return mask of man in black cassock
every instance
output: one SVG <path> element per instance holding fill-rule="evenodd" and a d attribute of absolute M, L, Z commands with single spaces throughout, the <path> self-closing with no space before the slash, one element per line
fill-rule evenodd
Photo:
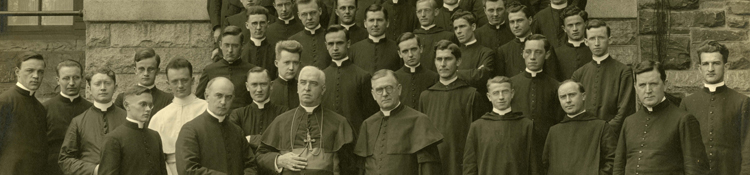
<path fill-rule="evenodd" d="M 117 88 L 115 72 L 107 68 L 96 68 L 86 74 L 86 79 L 90 92 L 94 101 L 93 106 L 74 118 L 71 122 L 67 131 L 59 154 L 58 163 L 64 174 L 77 175 L 83 175 L 98 174 L 101 152 L 105 140 L 105 136 L 109 133 L 125 122 L 126 112 L 122 109 L 113 105 L 114 101 L 112 97 Z"/>
<path fill-rule="evenodd" d="M 465 150 L 463 160 L 463 175 L 518 175 L 522 174 L 533 175 L 540 174 L 538 158 L 535 153 L 541 151 L 537 149 L 535 138 L 536 133 L 535 126 L 537 124 L 522 113 L 512 109 L 511 105 L 515 92 L 512 88 L 514 83 L 511 79 L 501 76 L 497 76 L 487 81 L 488 90 L 487 97 L 491 102 L 493 107 L 492 111 L 485 114 L 479 119 L 471 124 L 467 137 Z"/>
<path fill-rule="evenodd" d="M 420 38 L 420 45 L 422 50 L 419 62 L 421 63 L 426 70 L 436 71 L 436 68 L 434 64 L 435 52 L 434 47 L 437 42 L 441 40 L 449 40 L 458 43 L 452 30 L 452 26 L 446 26 L 447 28 L 435 25 L 435 19 L 443 13 L 439 13 L 440 9 L 434 0 L 417 0 L 416 9 L 417 13 L 416 13 L 420 26 L 419 28 L 414 29 L 414 34 Z"/>
<path fill-rule="evenodd" d="M 483 2 L 480 0 L 443 0 L 439 13 L 435 20 L 437 25 L 446 29 L 452 29 L 454 20 L 452 18 L 453 14 L 459 11 L 459 10 L 464 11 L 471 13 L 475 16 L 477 27 L 480 27 L 488 23 L 487 19 L 484 12 L 483 6 Z"/>
<path fill-rule="evenodd" d="M 326 77 L 322 71 L 313 66 L 307 66 L 300 71 L 298 91 L 301 105 L 278 116 L 264 132 L 261 139 L 261 146 L 258 150 L 258 161 L 263 170 L 276 172 L 283 175 L 308 174 L 320 174 L 324 175 L 343 174 L 357 174 L 357 169 L 354 156 L 352 152 L 354 141 L 354 135 L 351 127 L 346 118 L 321 106 L 322 97 L 326 90 Z"/>
<path fill-rule="evenodd" d="M 148 89 L 136 86 L 123 93 L 124 103 L 125 109 L 127 113 L 126 122 L 106 136 L 103 146 L 99 172 L 100 175 L 167 175 L 166 161 L 163 152 L 162 142 L 159 133 L 145 126 L 151 116 L 152 104 L 152 97 Z"/>
<path fill-rule="evenodd" d="M 250 94 L 245 90 L 243 85 L 247 78 L 247 71 L 251 69 L 254 65 L 242 60 L 241 55 L 241 50 L 243 41 L 240 28 L 235 26 L 228 26 L 223 30 L 220 43 L 223 55 L 223 59 L 213 63 L 205 67 L 200 77 L 198 85 L 196 89 L 196 95 L 198 98 L 205 99 L 206 92 L 208 81 L 217 77 L 224 77 L 230 79 L 235 87 L 234 90 L 235 90 L 234 94 L 237 99 L 233 100 L 230 109 L 233 109 L 245 106 L 250 103 Z"/>
<path fill-rule="evenodd" d="M 487 90 L 484 82 L 492 76 L 496 57 L 495 52 L 491 49 L 485 47 L 477 42 L 477 40 L 474 35 L 474 32 L 477 26 L 475 17 L 469 12 L 464 11 L 462 12 L 458 12 L 452 15 L 454 32 L 460 44 L 461 54 L 461 62 L 458 66 L 457 74 L 480 92 L 486 92 Z"/>
<path fill-rule="evenodd" d="M 381 4 L 385 10 L 386 16 L 386 22 L 388 26 L 385 33 L 387 37 L 393 40 L 403 33 L 407 32 L 411 32 L 419 26 L 418 20 L 416 16 L 416 6 L 417 0 L 383 0 Z"/>
<path fill-rule="evenodd" d="M 151 48 L 144 48 L 137 51 L 134 57 L 135 69 L 135 74 L 134 78 L 136 78 L 138 83 L 137 86 L 141 86 L 150 90 L 153 98 L 153 107 L 151 115 L 152 116 L 157 112 L 171 103 L 174 97 L 172 94 L 163 91 L 155 87 L 155 81 L 159 71 L 159 67 L 161 60 L 159 55 Z M 122 94 L 119 94 L 115 100 L 114 105 L 124 110 L 123 99 Z"/>
<path fill-rule="evenodd" d="M 571 79 L 577 82 L 581 82 L 588 91 L 586 98 L 586 110 L 603 120 L 607 121 L 618 135 L 624 119 L 635 112 L 635 98 L 633 90 L 633 76 L 630 67 L 616 60 L 609 55 L 608 50 L 610 35 L 610 29 L 603 21 L 597 20 L 592 20 L 587 23 L 585 37 L 585 41 L 592 51 L 592 61 L 588 63 L 574 72 Z"/>
<path fill-rule="evenodd" d="M 529 36 L 532 35 L 531 24 L 534 20 L 531 15 L 532 12 L 530 8 L 515 1 L 511 1 L 508 5 L 508 20 L 510 23 L 510 29 L 516 38 L 508 42 L 497 49 L 498 58 L 496 62 L 496 74 L 511 77 L 525 72 L 525 63 L 522 52 L 523 51 L 524 43 Z M 557 79 L 557 60 L 552 53 L 551 57 L 547 59 L 543 67 L 547 74 Z M 551 49 L 550 52 L 555 53 Z"/>
<path fill-rule="evenodd" d="M 364 25 L 355 23 L 355 17 L 357 6 L 357 0 L 336 0 L 336 7 L 335 12 L 337 16 L 337 24 L 343 26 L 347 30 L 350 37 L 350 43 L 356 43 L 367 38 L 368 36 L 368 32 L 365 28 L 360 25 Z"/>
<path fill-rule="evenodd" d="M 246 44 L 244 42 L 241 56 L 243 60 L 249 63 L 266 69 L 270 75 L 277 75 L 277 69 L 274 64 L 275 56 L 275 47 L 277 40 L 272 40 L 266 36 L 267 30 L 267 26 L 271 17 L 267 12 L 269 11 L 259 6 L 248 7 L 247 13 L 249 16 L 243 26 L 248 29 L 249 29 Z"/>
<path fill-rule="evenodd" d="M 701 128 L 701 133 L 708 157 L 710 168 L 709 174 L 719 175 L 742 174 L 750 173 L 750 138 L 748 138 L 750 114 L 750 98 L 726 86 L 724 80 L 729 51 L 723 44 L 711 40 L 706 42 L 698 49 L 699 61 L 699 70 L 703 78 L 704 87 L 683 99 L 680 108 L 694 115 L 700 124 Z"/>
<path fill-rule="evenodd" d="M 474 33 L 479 43 L 484 46 L 491 49 L 496 49 L 515 38 L 509 27 L 507 15 L 505 5 L 505 0 L 484 0 L 484 12 L 488 20 L 488 25 L 484 25 L 476 29 Z"/>
<path fill-rule="evenodd" d="M 88 101 L 79 95 L 83 85 L 83 66 L 78 62 L 74 60 L 65 60 L 57 65 L 56 74 L 57 83 L 60 88 L 60 94 L 45 102 L 43 104 L 47 111 L 46 122 L 47 120 L 47 145 L 48 145 L 46 170 L 45 174 L 54 175 L 61 175 L 63 174 L 57 162 L 62 144 L 67 130 L 73 118 L 82 113 L 91 107 L 92 103 Z"/>
<path fill-rule="evenodd" d="M 380 111 L 369 117 L 363 124 L 354 150 L 355 154 L 365 159 L 365 164 L 364 174 L 403 174 L 424 175 L 443 174 L 437 146 L 442 140 L 442 135 L 433 125 L 427 116 L 401 103 L 399 99 L 402 89 L 394 72 L 385 68 L 374 73 L 371 81 L 373 98 L 377 101 L 380 107 Z"/>
<path fill-rule="evenodd" d="M 246 23 L 249 22 L 248 19 L 249 14 L 248 11 L 252 6 L 257 6 L 251 2 L 253 1 L 247 0 L 240 0 L 240 2 L 243 6 L 243 7 L 242 11 L 236 14 L 226 17 L 226 21 L 230 25 L 240 27 L 242 31 L 243 41 L 248 42 L 249 42 L 250 34 L 249 27 L 247 27 Z"/>
<path fill-rule="evenodd" d="M 586 24 L 588 20 L 588 13 L 575 6 L 568 6 L 563 11 L 561 15 L 563 20 L 562 22 L 565 35 L 560 40 L 558 45 L 553 45 L 556 56 L 559 62 L 560 75 L 558 77 L 561 79 L 569 79 L 575 71 L 587 63 L 592 62 L 592 54 L 590 48 L 584 44 L 584 35 Z"/>
<path fill-rule="evenodd" d="M 333 59 L 332 63 L 324 71 L 326 79 L 326 88 L 328 93 L 324 94 L 322 103 L 324 108 L 331 110 L 347 118 L 355 132 L 359 131 L 360 124 L 368 117 L 370 113 L 377 111 L 377 105 L 371 96 L 367 93 L 370 88 L 370 73 L 355 65 L 351 58 L 347 56 L 349 52 L 349 43 L 345 28 L 338 25 L 332 25 L 327 29 L 326 40 L 328 51 Z"/>
<path fill-rule="evenodd" d="M 296 78 L 300 68 L 299 58 L 303 49 L 301 44 L 299 42 L 292 40 L 285 40 L 277 43 L 275 49 L 276 57 L 274 63 L 278 69 L 278 77 L 271 82 L 270 100 L 275 104 L 281 106 L 285 106 L 288 108 L 293 108 L 300 104 L 297 93 L 297 82 Z"/>
<path fill-rule="evenodd" d="M 320 6 L 319 0 L 297 0 L 296 4 L 299 16 L 305 29 L 293 35 L 288 39 L 297 41 L 302 44 L 304 49 L 300 58 L 301 66 L 305 66 L 312 65 L 318 67 L 319 69 L 323 69 L 329 65 L 331 59 L 326 51 L 325 38 L 325 28 L 321 26 L 320 20 L 321 16 L 324 12 Z"/>
<path fill-rule="evenodd" d="M 401 35 L 398 39 L 398 43 L 399 49 L 398 54 L 403 60 L 404 66 L 394 73 L 403 89 L 400 93 L 400 102 L 409 107 L 416 108 L 419 106 L 419 96 L 421 92 L 438 82 L 439 76 L 436 72 L 426 68 L 420 61 L 421 54 L 425 49 L 422 48 L 423 42 L 422 38 L 412 33 L 408 32 Z"/>
<path fill-rule="evenodd" d="M 0 174 L 9 174 L 13 175 L 30 174 L 42 174 L 44 170 L 48 149 L 46 133 L 47 123 L 46 117 L 47 111 L 44 107 L 34 96 L 35 93 L 41 85 L 44 75 L 44 71 L 46 64 L 42 55 L 31 52 L 23 52 L 17 55 L 14 71 L 17 79 L 15 87 L 11 88 L 0 94 Z"/>
<path fill-rule="evenodd" d="M 221 29 L 229 25 L 225 18 L 240 13 L 244 9 L 242 3 L 238 0 L 207 0 L 207 11 L 209 15 L 210 22 L 211 22 L 214 39 L 216 39 L 220 34 L 222 32 Z"/>
<path fill-rule="evenodd" d="M 611 175 L 615 156 L 614 152 L 617 145 L 617 137 L 611 127 L 603 120 L 585 111 L 584 106 L 585 90 L 582 84 L 569 80 L 565 80 L 560 86 L 557 91 L 558 96 L 561 106 L 566 113 L 561 123 L 551 127 L 547 136 L 542 157 L 543 174 L 554 175 L 588 174 L 593 175 Z"/>
<path fill-rule="evenodd" d="M 580 9 L 585 9 L 586 3 L 587 5 L 587 0 L 550 0 L 548 4 L 543 1 L 542 2 L 546 4 L 539 4 L 535 10 L 537 13 L 533 15 L 535 20 L 532 26 L 534 32 L 539 32 L 549 38 L 550 38 L 550 42 L 554 45 L 563 44 L 561 43 L 565 41 L 558 40 L 565 35 L 562 27 L 564 20 L 562 16 L 563 9 L 569 6 L 576 6 Z M 544 7 L 543 9 L 540 7 Z"/>
<path fill-rule="evenodd" d="M 703 175 L 709 174 L 709 161 L 706 154 L 706 150 L 702 141 L 700 124 L 693 115 L 681 109 L 667 101 L 664 95 L 666 87 L 665 83 L 666 77 L 665 71 L 658 62 L 650 61 L 643 61 L 634 66 L 636 92 L 643 107 L 634 114 L 627 117 L 624 121 L 615 154 L 614 175 L 635 174 L 670 174 Z"/>
<path fill-rule="evenodd" d="M 525 72 L 516 75 L 511 78 L 512 84 L 516 94 L 513 98 L 512 103 L 513 107 L 516 111 L 521 112 L 527 117 L 534 121 L 534 129 L 535 135 L 534 142 L 535 150 L 539 150 L 532 153 L 540 160 L 542 155 L 542 151 L 550 127 L 558 123 L 562 120 L 563 111 L 557 98 L 557 89 L 560 83 L 542 67 L 544 66 L 551 53 L 551 46 L 546 37 L 539 34 L 534 34 L 526 38 L 523 49 L 523 56 L 526 67 Z"/>
<path fill-rule="evenodd" d="M 444 174 L 461 174 L 464 149 L 466 139 L 471 123 L 482 115 L 482 111 L 487 111 L 487 105 L 475 88 L 471 87 L 468 83 L 457 75 L 458 65 L 462 62 L 461 51 L 457 45 L 445 40 L 437 42 L 435 63 L 440 77 L 439 82 L 429 88 L 421 93 L 418 110 L 428 116 L 444 137 L 444 142 L 438 145 L 438 147 Z"/>
<path fill-rule="evenodd" d="M 238 126 L 231 122 L 226 121 L 230 111 L 231 101 L 238 97 L 233 95 L 235 87 L 229 79 L 225 77 L 216 77 L 210 81 L 205 91 L 208 108 L 205 112 L 184 125 L 180 131 L 176 144 L 176 157 L 178 174 L 256 174 L 256 162 L 255 156 L 243 134 L 242 129 Z"/>
<path fill-rule="evenodd" d="M 268 71 L 260 67 L 254 67 L 248 73 L 248 78 L 246 84 L 246 88 L 253 99 L 253 103 L 247 106 L 233 110 L 229 116 L 229 121 L 239 126 L 242 128 L 244 135 L 252 150 L 256 150 L 260 144 L 260 137 L 269 124 L 279 115 L 288 110 L 287 106 L 279 106 L 270 100 L 269 93 L 271 87 L 271 83 Z"/>
<path fill-rule="evenodd" d="M 388 17 L 388 13 L 384 7 L 377 4 L 373 4 L 367 9 L 366 16 L 365 26 L 368 32 L 368 38 L 358 42 L 352 45 L 351 48 L 354 51 L 348 53 L 354 64 L 363 69 L 369 73 L 373 73 L 378 70 L 383 69 L 398 70 L 402 64 L 401 60 L 396 52 L 398 49 L 397 43 L 393 41 L 391 36 L 386 34 L 386 30 L 390 27 L 388 22 L 394 19 Z"/>
<path fill-rule="evenodd" d="M 276 12 L 279 20 L 275 20 L 269 24 L 266 31 L 268 39 L 275 41 L 287 40 L 291 36 L 303 30 L 304 26 L 300 19 L 296 18 L 296 14 L 293 0 L 275 0 L 273 1 Z"/>

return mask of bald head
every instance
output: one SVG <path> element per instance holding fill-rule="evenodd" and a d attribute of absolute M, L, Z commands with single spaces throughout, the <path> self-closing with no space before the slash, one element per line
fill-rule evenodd
<path fill-rule="evenodd" d="M 325 75 L 323 71 L 313 66 L 305 66 L 300 72 L 298 80 L 298 93 L 301 105 L 308 107 L 311 107 L 319 105 L 321 101 L 321 98 L 325 92 Z"/>
<path fill-rule="evenodd" d="M 212 79 L 208 82 L 205 94 L 206 94 L 205 98 L 208 104 L 208 110 L 217 115 L 221 116 L 225 116 L 229 112 L 232 102 L 234 95 L 234 86 L 232 82 L 228 79 L 224 77 L 217 77 Z"/>

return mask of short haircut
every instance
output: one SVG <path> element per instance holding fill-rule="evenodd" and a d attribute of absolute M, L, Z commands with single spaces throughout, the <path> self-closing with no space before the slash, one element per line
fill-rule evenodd
<path fill-rule="evenodd" d="M 138 86 L 133 86 L 128 88 L 123 92 L 123 98 L 125 101 L 129 98 L 133 96 L 137 96 L 145 93 L 150 94 L 151 94 L 151 90 L 144 87 Z"/>
<path fill-rule="evenodd" d="M 83 66 L 77 61 L 70 59 L 66 59 L 58 64 L 56 68 L 57 77 L 58 75 L 59 77 L 60 73 L 59 71 L 64 67 L 75 67 L 79 69 L 80 71 L 80 76 L 83 76 L 84 70 L 83 71 Z"/>
<path fill-rule="evenodd" d="M 269 11 L 265 8 L 260 6 L 254 5 L 255 6 L 250 6 L 247 10 L 246 14 L 249 18 L 250 15 L 263 15 L 267 17 L 266 21 L 270 20 L 269 17 Z"/>
<path fill-rule="evenodd" d="M 167 79 L 169 79 L 169 73 L 168 73 L 170 69 L 182 69 L 187 68 L 190 74 L 192 75 L 193 69 L 192 65 L 187 59 L 180 57 L 176 57 L 169 62 L 167 66 L 166 73 Z"/>
<path fill-rule="evenodd" d="M 448 40 L 441 40 L 437 42 L 435 46 L 435 51 L 442 50 L 450 50 L 452 55 L 456 57 L 457 60 L 461 58 L 461 52 L 459 47 L 455 44 Z"/>
<path fill-rule="evenodd" d="M 728 61 L 729 51 L 726 46 L 714 40 L 708 40 L 703 43 L 697 50 L 697 51 L 699 58 L 699 62 L 703 60 L 700 58 L 700 54 L 705 53 L 709 53 L 718 52 L 722 55 L 723 63 L 727 63 Z"/>
<path fill-rule="evenodd" d="M 336 25 L 330 25 L 326 30 L 326 35 L 338 32 L 343 32 L 345 35 L 345 39 L 348 41 L 350 39 L 349 32 L 342 26 L 338 24 L 334 24 Z"/>
<path fill-rule="evenodd" d="M 323 7 L 321 3 L 317 0 L 292 0 L 297 6 L 298 9 L 299 7 L 299 5 L 303 4 L 307 4 L 314 3 L 319 9 Z"/>
<path fill-rule="evenodd" d="M 489 88 L 491 84 L 495 84 L 508 83 L 512 88 L 512 82 L 510 78 L 503 76 L 496 76 L 488 80 L 486 85 L 488 89 Z"/>
<path fill-rule="evenodd" d="M 398 84 L 399 82 L 397 76 L 396 76 L 394 71 L 387 69 L 382 69 L 373 73 L 372 78 L 371 76 L 371 81 L 374 81 L 387 76 L 392 76 L 397 83 Z"/>
<path fill-rule="evenodd" d="M 486 9 L 486 3 L 489 2 L 496 2 L 501 1 L 505 3 L 505 0 L 483 0 L 483 5 Z"/>
<path fill-rule="evenodd" d="M 262 67 L 258 66 L 259 67 L 254 67 L 249 70 L 247 74 L 248 76 L 248 78 L 250 74 L 255 73 L 261 73 L 265 75 L 266 75 L 270 82 L 271 78 L 271 77 L 268 73 L 267 69 L 266 69 Z"/>
<path fill-rule="evenodd" d="M 561 24 L 565 25 L 565 19 L 572 16 L 580 16 L 583 20 L 584 22 L 588 21 L 588 13 L 574 5 L 570 5 L 563 9 L 561 14 L 560 19 Z"/>
<path fill-rule="evenodd" d="M 96 68 L 92 68 L 92 70 L 87 71 L 85 78 L 88 84 L 90 85 L 93 76 L 97 74 L 102 74 L 106 75 L 112 79 L 115 84 L 117 83 L 116 79 L 116 75 L 115 72 L 108 68 L 104 67 L 98 67 Z"/>
<path fill-rule="evenodd" d="M 134 56 L 134 62 L 136 63 L 143 60 L 148 59 L 154 58 L 156 61 L 156 67 L 158 68 L 161 60 L 159 55 L 151 48 L 142 48 L 138 50 Z"/>
<path fill-rule="evenodd" d="M 281 51 L 286 51 L 291 53 L 295 53 L 301 55 L 303 48 L 301 44 L 297 41 L 293 40 L 283 40 L 276 43 L 275 50 L 276 60 L 279 60 L 281 55 Z"/>
<path fill-rule="evenodd" d="M 476 24 L 477 21 L 476 20 L 475 16 L 469 11 L 465 11 L 461 9 L 460 9 L 454 13 L 451 17 L 451 21 L 453 22 L 459 19 L 463 19 L 467 21 L 470 24 Z"/>
<path fill-rule="evenodd" d="M 301 69 L 299 74 L 300 76 L 306 73 L 311 71 L 318 74 L 318 79 L 320 84 L 325 85 L 325 79 L 326 81 L 325 73 L 320 69 L 314 66 L 306 66 Z M 301 78 L 297 78 L 298 80 L 297 79 L 298 83 L 300 81 L 299 79 Z"/>
<path fill-rule="evenodd" d="M 439 7 L 435 1 L 436 0 L 417 0 L 417 4 L 425 2 L 429 2 L 430 3 L 430 7 L 434 8 L 432 9 L 437 9 Z"/>
<path fill-rule="evenodd" d="M 607 35 L 608 37 L 611 36 L 611 30 L 609 26 L 603 21 L 598 19 L 592 19 L 587 23 L 586 30 L 587 31 L 593 28 L 605 27 L 607 31 Z M 584 36 L 588 37 L 587 36 L 587 32 L 584 32 Z"/>
<path fill-rule="evenodd" d="M 571 79 L 567 79 L 569 80 L 566 80 L 562 82 L 561 83 L 558 88 L 559 90 L 559 87 L 562 87 L 562 85 L 570 83 L 575 84 L 577 86 L 580 93 L 585 93 L 585 89 L 582 83 L 575 81 Z M 558 95 L 560 95 L 559 93 Z"/>
<path fill-rule="evenodd" d="M 376 4 L 372 4 L 366 9 L 365 16 L 365 21 L 367 18 L 367 12 L 379 12 L 377 11 L 383 12 L 385 20 L 387 20 L 389 19 L 388 12 L 382 5 L 375 3 Z"/>
<path fill-rule="evenodd" d="M 405 32 L 399 36 L 397 40 L 397 44 L 399 44 L 403 42 L 408 40 L 415 39 L 417 40 L 417 43 L 420 47 L 421 45 L 421 40 L 418 36 L 413 33 L 409 32 Z"/>
<path fill-rule="evenodd" d="M 634 66 L 634 74 L 637 75 L 648 72 L 656 70 L 660 75 L 660 79 L 664 82 L 666 79 L 666 75 L 665 71 L 661 65 L 661 63 L 659 62 L 647 60 L 645 61 L 640 62 Z M 634 80 L 638 78 L 634 77 Z"/>
<path fill-rule="evenodd" d="M 242 34 L 242 29 L 239 27 L 230 25 L 225 27 L 221 34 L 220 40 L 223 40 L 224 37 L 229 36 L 236 36 L 240 38 L 240 43 L 244 43 L 244 38 Z"/>
<path fill-rule="evenodd" d="M 550 51 L 551 47 L 551 45 L 548 40 L 544 35 L 538 34 L 533 34 L 526 38 L 526 41 L 535 40 L 539 40 L 543 42 L 544 44 L 543 48 L 544 46 L 545 51 Z M 526 43 L 525 41 L 521 49 L 525 49 L 525 43 Z"/>
<path fill-rule="evenodd" d="M 533 13 L 533 11 L 528 7 L 524 5 L 517 1 L 512 1 L 508 4 L 506 5 L 507 7 L 508 14 L 512 13 L 523 12 L 527 18 L 531 18 Z"/>
<path fill-rule="evenodd" d="M 42 55 L 34 52 L 29 51 L 25 51 L 23 52 L 18 54 L 17 57 L 18 57 L 16 60 L 16 68 L 21 68 L 21 64 L 26 61 L 33 59 L 39 60 L 44 62 L 44 59 Z M 44 64 L 46 68 L 46 61 Z"/>

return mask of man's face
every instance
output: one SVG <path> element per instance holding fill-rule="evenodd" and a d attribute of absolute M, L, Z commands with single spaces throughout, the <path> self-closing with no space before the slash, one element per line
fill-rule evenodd
<path fill-rule="evenodd" d="M 241 43 L 241 37 L 238 35 L 227 35 L 223 37 L 222 38 L 220 45 L 223 55 L 223 59 L 230 63 L 239 60 L 240 58 L 242 44 Z"/>
<path fill-rule="evenodd" d="M 583 33 L 585 29 L 585 25 L 586 25 L 582 17 L 578 15 L 573 15 L 575 16 L 570 16 L 565 18 L 564 20 L 563 29 L 566 33 L 569 39 L 575 41 L 579 41 L 583 39 Z"/>
<path fill-rule="evenodd" d="M 486 1 L 485 4 L 484 11 L 488 19 L 490 25 L 496 25 L 502 23 L 506 18 L 504 17 L 505 11 L 504 3 L 503 0 L 499 0 L 496 2 Z"/>
<path fill-rule="evenodd" d="M 44 61 L 36 59 L 29 59 L 29 60 L 22 62 L 20 67 L 15 69 L 15 74 L 16 72 L 18 82 L 31 90 L 37 90 L 40 86 L 44 76 L 44 71 L 45 65 Z"/>
<path fill-rule="evenodd" d="M 699 69 L 704 78 L 704 82 L 709 84 L 713 84 L 722 82 L 724 77 L 724 72 L 726 64 L 723 60 L 723 56 L 718 52 L 712 52 L 708 53 L 700 53 L 700 64 Z"/>
<path fill-rule="evenodd" d="M 310 2 L 312 3 L 300 4 L 297 5 L 298 9 L 298 15 L 300 18 L 305 28 L 312 29 L 316 28 L 319 24 L 319 22 L 321 11 L 317 4 L 313 1 Z"/>
<path fill-rule="evenodd" d="M 343 59 L 343 58 L 347 57 L 349 44 L 348 40 L 346 39 L 346 35 L 345 31 L 337 31 L 339 32 L 329 33 L 325 35 L 326 41 L 326 46 L 329 53 L 332 59 L 337 60 Z"/>
<path fill-rule="evenodd" d="M 532 19 L 527 17 L 525 13 L 521 11 L 517 12 L 508 14 L 510 29 L 511 27 L 511 32 L 517 37 L 524 37 L 528 35 L 530 31 L 530 24 L 532 23 Z"/>
<path fill-rule="evenodd" d="M 150 58 L 139 60 L 141 61 L 136 62 L 136 76 L 138 79 L 140 84 L 144 86 L 149 86 L 154 85 L 154 82 L 157 74 L 159 70 L 155 57 L 154 58 Z"/>
<path fill-rule="evenodd" d="M 292 53 L 282 50 L 280 53 L 280 57 L 279 59 L 275 61 L 275 64 L 278 69 L 279 76 L 287 80 L 291 80 L 295 78 L 300 68 L 300 55 L 296 53 Z"/>
<path fill-rule="evenodd" d="M 525 47 L 523 51 L 522 56 L 524 58 L 526 67 L 527 68 L 532 71 L 537 71 L 542 70 L 544 64 L 546 60 L 545 60 L 548 54 L 544 47 L 544 42 L 541 40 L 528 40 L 524 43 Z"/>
<path fill-rule="evenodd" d="M 642 104 L 647 107 L 653 107 L 660 103 L 664 96 L 664 92 L 665 88 L 664 83 L 660 78 L 660 73 L 655 70 L 636 75 L 635 89 Z"/>
<path fill-rule="evenodd" d="M 336 9 L 336 13 L 339 18 L 339 22 L 342 24 L 350 24 L 354 23 L 354 17 L 356 9 L 356 7 L 355 0 L 338 0 L 338 5 Z"/>
<path fill-rule="evenodd" d="M 209 110 L 215 114 L 221 116 L 228 114 L 233 100 L 234 94 L 234 87 L 232 83 L 228 80 L 224 79 L 225 80 L 218 80 L 210 87 L 206 91 L 206 96 L 205 98 L 207 102 Z"/>
<path fill-rule="evenodd" d="M 568 114 L 572 115 L 577 114 L 583 110 L 584 105 L 585 93 L 581 93 L 577 84 L 573 83 L 565 83 L 559 87 L 558 92 L 558 96 L 562 109 Z"/>
<path fill-rule="evenodd" d="M 395 108 L 398 105 L 401 91 L 401 87 L 393 75 L 389 75 L 370 82 L 373 84 L 372 85 L 372 89 L 371 94 L 372 92 L 373 97 L 377 102 L 381 109 L 385 109 L 387 110 Z"/>
<path fill-rule="evenodd" d="M 368 11 L 367 13 L 366 11 L 365 27 L 370 35 L 377 37 L 378 37 L 384 34 L 389 24 L 388 23 L 385 17 L 385 14 L 381 11 L 374 12 Z"/>
<path fill-rule="evenodd" d="M 419 64 L 420 58 L 422 51 L 422 50 L 418 44 L 417 39 L 418 38 L 414 38 L 402 42 L 398 44 L 399 48 L 399 52 L 398 53 L 400 57 L 401 57 L 406 65 L 414 67 L 415 66 Z"/>
<path fill-rule="evenodd" d="M 274 6 L 277 12 L 278 17 L 282 19 L 288 19 L 292 17 L 293 17 L 293 9 L 294 5 L 292 2 L 292 0 L 274 0 Z"/>
<path fill-rule="evenodd" d="M 452 78 L 456 71 L 458 66 L 460 65 L 460 61 L 453 55 L 449 49 L 445 49 L 447 50 L 436 50 L 436 53 L 435 64 L 437 68 L 439 74 L 441 78 Z"/>
<path fill-rule="evenodd" d="M 254 101 L 258 101 L 260 102 L 264 101 L 269 97 L 270 85 L 270 78 L 268 77 L 266 72 L 261 72 L 263 73 L 253 73 L 249 74 L 247 78 L 246 87 L 251 96 Z"/>
<path fill-rule="evenodd" d="M 115 81 L 105 74 L 98 73 L 93 75 L 89 83 L 90 87 L 90 91 L 94 100 L 100 103 L 108 103 L 112 100 L 112 96 L 113 96 L 116 89 Z"/>
<path fill-rule="evenodd" d="M 246 28 L 250 31 L 250 36 L 253 38 L 257 39 L 261 39 L 265 37 L 265 34 L 268 23 L 267 24 L 267 19 L 266 15 L 250 15 L 246 24 Z"/>
<path fill-rule="evenodd" d="M 491 83 L 488 88 L 487 98 L 492 102 L 493 108 L 495 108 L 499 110 L 504 110 L 510 107 L 511 103 L 511 99 L 512 99 L 514 95 L 514 91 L 511 87 L 510 83 Z"/>
<path fill-rule="evenodd" d="M 140 95 L 136 95 L 128 97 L 123 104 L 127 113 L 127 115 L 131 118 L 141 122 L 147 122 L 151 114 L 151 111 L 153 107 L 153 101 L 151 93 L 141 93 Z"/>
<path fill-rule="evenodd" d="M 473 31 L 475 30 L 476 26 L 475 24 L 471 24 L 466 20 L 462 18 L 460 18 L 453 21 L 453 29 L 455 34 L 458 39 L 459 42 L 463 44 L 469 42 L 474 39 L 474 33 Z"/>
<path fill-rule="evenodd" d="M 60 88 L 62 93 L 69 96 L 74 96 L 79 94 L 83 81 L 80 68 L 74 67 L 64 66 L 66 67 L 62 67 L 58 70 L 59 74 L 57 78 L 57 82 Z"/>
<path fill-rule="evenodd" d="M 314 106 L 319 105 L 322 99 L 321 98 L 325 91 L 325 84 L 319 77 L 319 72 L 308 72 L 310 71 L 300 74 L 298 85 L 298 91 L 299 99 L 302 104 L 306 106 Z"/>
<path fill-rule="evenodd" d="M 608 49 L 609 41 L 610 37 L 607 35 L 607 31 L 606 27 L 600 27 L 596 28 L 586 29 L 586 38 L 585 42 L 588 47 L 589 47 L 591 51 L 594 56 L 603 56 L 607 53 Z"/>
<path fill-rule="evenodd" d="M 434 23 L 434 19 L 438 14 L 440 12 L 432 7 L 430 2 L 418 2 L 416 5 L 416 11 L 417 17 L 421 26 L 428 26 L 433 24 Z"/>
<path fill-rule="evenodd" d="M 174 96 L 178 98 L 182 98 L 187 96 L 191 94 L 193 82 L 194 80 L 192 76 L 192 72 L 191 72 L 186 68 L 181 68 L 177 69 L 168 69 L 167 73 L 168 83 L 171 89 Z"/>
<path fill-rule="evenodd" d="M 240 1 L 245 9 L 249 9 L 249 7 L 257 5 L 259 5 L 259 0 L 240 0 Z"/>

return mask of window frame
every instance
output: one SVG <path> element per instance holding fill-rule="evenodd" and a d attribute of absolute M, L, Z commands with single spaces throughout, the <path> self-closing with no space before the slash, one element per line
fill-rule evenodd
<path fill-rule="evenodd" d="M 13 35 L 38 35 L 61 34 L 81 35 L 85 35 L 85 24 L 81 16 L 73 16 L 73 25 L 42 25 L 42 16 L 38 16 L 37 25 L 33 25 L 15 26 L 8 25 L 8 16 L 0 16 L 0 37 L 7 37 Z M 73 10 L 78 11 L 82 10 L 83 6 L 83 0 L 73 0 Z M 0 11 L 8 11 L 8 0 L 0 0 Z M 38 9 L 42 9 L 43 1 L 45 0 L 40 0 Z"/>

